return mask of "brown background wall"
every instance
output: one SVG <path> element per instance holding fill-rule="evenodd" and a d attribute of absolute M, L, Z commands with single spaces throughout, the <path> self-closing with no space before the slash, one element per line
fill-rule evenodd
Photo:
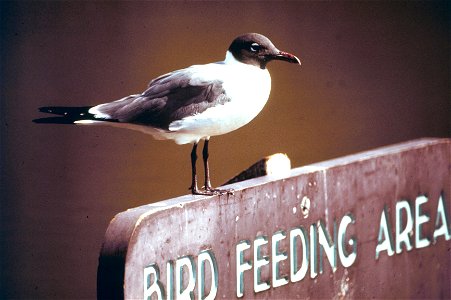
<path fill-rule="evenodd" d="M 48 126 L 32 124 L 31 119 L 39 117 L 36 108 L 45 105 L 88 105 L 114 100 L 126 95 L 143 91 L 149 80 L 162 73 L 193 64 L 222 60 L 229 44 L 236 35 L 252 31 L 266 34 L 279 48 L 297 54 L 303 62 L 302 67 L 280 63 L 269 65 L 274 87 L 269 102 L 261 114 L 249 125 L 233 133 L 212 139 L 211 160 L 214 183 L 220 184 L 263 156 L 277 152 L 286 152 L 291 158 L 294 167 L 397 142 L 425 136 L 450 136 L 450 58 L 449 5 L 445 2 L 388 2 L 239 2 L 151 3 L 61 2 L 1 3 L 1 228 L 1 298 L 95 298 L 96 273 L 98 254 L 108 222 L 115 214 L 128 208 L 187 193 L 190 179 L 189 159 L 190 145 L 178 146 L 170 142 L 156 141 L 140 133 L 104 127 Z"/>

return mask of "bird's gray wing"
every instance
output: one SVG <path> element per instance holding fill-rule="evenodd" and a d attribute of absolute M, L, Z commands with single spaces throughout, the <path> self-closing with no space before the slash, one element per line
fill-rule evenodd
<path fill-rule="evenodd" d="M 129 96 L 114 102 L 103 104 L 96 107 L 96 111 L 109 116 L 110 118 L 118 121 L 144 125 L 149 125 L 161 129 L 168 130 L 169 126 L 173 121 L 201 113 L 211 107 L 222 104 L 230 101 L 223 88 L 222 81 L 218 80 L 205 80 L 196 75 L 188 68 L 160 76 L 149 83 L 148 87 L 142 94 Z"/>

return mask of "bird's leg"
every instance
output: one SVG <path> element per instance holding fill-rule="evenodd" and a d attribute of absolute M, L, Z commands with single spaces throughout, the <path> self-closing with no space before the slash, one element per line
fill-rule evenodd
<path fill-rule="evenodd" d="M 197 180 L 196 164 L 197 158 L 197 147 L 198 143 L 194 143 L 191 153 L 191 157 L 192 177 L 192 183 L 190 189 L 194 195 L 214 195 L 218 194 L 214 192 L 210 189 L 200 190 L 198 189 Z"/>
<path fill-rule="evenodd" d="M 196 170 L 197 152 L 197 148 L 198 142 L 194 143 L 191 153 L 191 157 L 192 177 L 192 183 L 190 189 L 192 192 L 192 194 L 199 194 L 200 192 L 197 185 L 197 174 Z"/>
<path fill-rule="evenodd" d="M 206 192 L 210 192 L 213 194 L 217 194 L 221 195 L 226 193 L 229 194 L 233 194 L 233 190 L 229 189 L 228 190 L 224 189 L 213 189 L 211 185 L 209 167 L 208 159 L 209 157 L 209 153 L 208 149 L 209 141 L 208 139 L 205 139 L 203 150 L 202 152 L 203 156 L 204 167 L 205 179 L 204 189 Z"/>
<path fill-rule="evenodd" d="M 208 150 L 209 141 L 207 138 L 204 143 L 203 152 L 202 150 L 204 166 L 205 182 L 204 186 L 205 190 L 212 190 L 212 188 L 210 178 L 209 166 L 208 159 L 209 155 Z"/>

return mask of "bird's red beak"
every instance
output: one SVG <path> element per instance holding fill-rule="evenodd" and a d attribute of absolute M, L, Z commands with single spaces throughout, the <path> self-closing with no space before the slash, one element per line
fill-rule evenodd
<path fill-rule="evenodd" d="M 301 65 L 301 61 L 294 55 L 286 52 L 280 51 L 275 55 L 272 55 L 272 59 L 280 60 L 285 61 L 292 63 L 295 63 Z"/>

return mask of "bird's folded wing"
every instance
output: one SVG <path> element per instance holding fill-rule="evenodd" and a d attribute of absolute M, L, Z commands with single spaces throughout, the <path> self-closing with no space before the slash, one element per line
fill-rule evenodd
<path fill-rule="evenodd" d="M 223 88 L 222 81 L 203 78 L 192 67 L 163 75 L 151 81 L 146 91 L 138 95 L 132 95 L 113 102 L 99 105 L 92 108 L 89 112 L 100 117 L 106 117 L 123 122 L 145 125 L 167 130 L 172 122 L 178 120 L 201 113 L 211 107 L 223 104 L 230 101 Z"/>

